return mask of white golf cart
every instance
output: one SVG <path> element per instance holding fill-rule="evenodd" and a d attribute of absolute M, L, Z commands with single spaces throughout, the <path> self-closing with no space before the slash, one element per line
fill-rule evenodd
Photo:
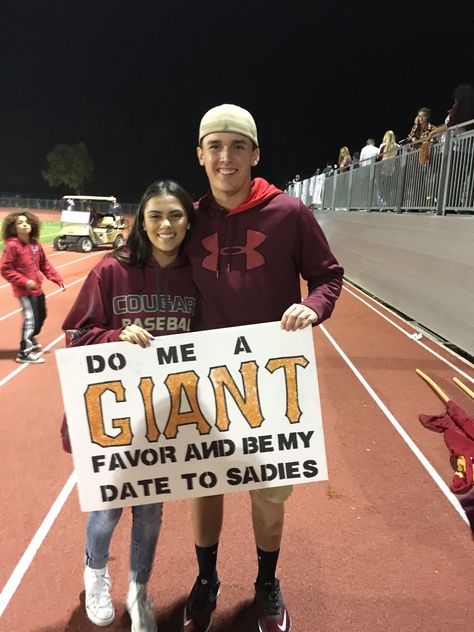
<path fill-rule="evenodd" d="M 55 250 L 63 251 L 72 245 L 80 252 L 89 252 L 95 247 L 107 245 L 117 248 L 125 244 L 125 232 L 128 227 L 128 222 L 122 215 L 121 207 L 117 203 L 116 198 L 112 196 L 67 195 L 63 197 L 64 205 L 61 217 L 62 226 L 60 232 L 53 242 Z"/>

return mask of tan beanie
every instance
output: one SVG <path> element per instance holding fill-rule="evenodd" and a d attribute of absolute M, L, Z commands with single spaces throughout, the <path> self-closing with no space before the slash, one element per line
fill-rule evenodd
<path fill-rule="evenodd" d="M 228 132 L 241 134 L 247 137 L 258 147 L 258 141 L 256 125 L 252 115 L 246 110 L 238 106 L 231 104 L 223 104 L 209 110 L 202 118 L 199 129 L 199 145 L 206 135 L 216 132 Z"/>

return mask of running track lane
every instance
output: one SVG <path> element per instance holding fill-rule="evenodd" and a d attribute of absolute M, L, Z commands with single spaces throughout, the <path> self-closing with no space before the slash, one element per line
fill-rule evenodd
<path fill-rule="evenodd" d="M 280 562 L 283 591 L 294 620 L 294 632 L 357 630 L 440 631 L 470 623 L 470 585 L 473 580 L 472 561 L 473 550 L 467 527 L 442 487 L 452 476 L 442 436 L 423 429 L 416 418 L 419 412 L 440 412 L 443 406 L 414 372 L 418 366 L 437 379 L 466 409 L 473 406 L 466 396 L 450 382 L 456 371 L 356 298 L 360 293 L 350 288 L 343 293 L 332 320 L 315 332 L 330 481 L 323 483 L 297 486 L 288 507 L 285 536 Z M 1 488 L 5 519 L 0 532 L 2 551 L 2 585 L 12 572 L 71 472 L 70 459 L 60 450 L 56 412 L 62 411 L 52 356 L 42 367 L 29 367 L 1 388 L 2 406 L 14 401 L 3 418 L 16 421 L 5 428 L 6 445 L 11 445 L 2 466 L 11 483 Z M 0 629 L 49 632 L 97 630 L 83 615 L 82 560 L 84 515 L 79 512 L 75 492 L 69 497 L 0 618 Z M 232 494 L 227 498 L 224 530 L 219 555 L 219 568 L 223 586 L 215 621 L 215 630 L 255 631 L 251 609 L 252 587 L 255 571 L 255 561 L 246 494 Z M 172 502 L 165 505 L 165 519 L 149 590 L 156 601 L 160 632 L 178 630 L 182 603 L 194 579 L 195 571 L 188 502 Z M 129 620 L 123 609 L 128 561 L 129 511 L 125 513 L 113 540 L 111 566 L 118 617 L 109 630 L 129 630 Z M 421 341 L 472 378 L 473 369 L 427 340 Z M 380 399 L 377 405 L 346 361 L 349 360 Z M 40 412 L 17 409 L 26 392 Z M 404 432 L 434 471 L 428 470 L 404 438 Z M 400 321 L 377 305 L 378 309 L 400 326 Z M 380 408 L 380 403 L 387 405 L 392 422 Z M 324 332 L 340 347 L 342 357 Z M 72 301 L 74 291 L 61 295 Z M 51 326 L 56 315 L 50 311 Z"/>

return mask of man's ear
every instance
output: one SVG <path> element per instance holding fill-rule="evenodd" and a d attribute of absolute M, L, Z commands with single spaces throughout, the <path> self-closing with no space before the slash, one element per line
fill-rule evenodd
<path fill-rule="evenodd" d="M 197 146 L 196 151 L 199 163 L 202 166 L 204 166 L 203 151 L 201 147 L 199 146 Z"/>
<path fill-rule="evenodd" d="M 253 158 L 252 165 L 255 166 L 257 165 L 260 159 L 260 151 L 259 147 L 258 147 L 253 150 Z"/>

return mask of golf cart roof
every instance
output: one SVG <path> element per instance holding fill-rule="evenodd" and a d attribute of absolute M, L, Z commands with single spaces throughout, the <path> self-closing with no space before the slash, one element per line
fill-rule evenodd
<path fill-rule="evenodd" d="M 115 196 L 104 196 L 82 195 L 66 195 L 61 199 L 82 200 L 88 200 L 107 201 L 111 202 L 117 199 L 116 198 Z"/>

